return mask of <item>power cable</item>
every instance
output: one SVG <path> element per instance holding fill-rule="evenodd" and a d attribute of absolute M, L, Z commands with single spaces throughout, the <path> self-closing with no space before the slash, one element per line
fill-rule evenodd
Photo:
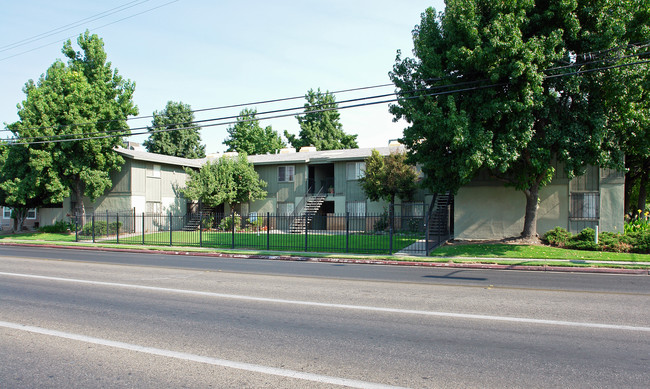
<path fill-rule="evenodd" d="M 108 10 L 63 26 L 45 32 L 4 46 L 0 47 L 0 52 L 3 52 L 14 49 L 21 46 L 32 43 L 62 32 L 70 30 L 79 26 L 86 22 L 92 22 L 107 17 L 111 15 L 147 2 L 151 0 L 136 0 Z"/>
<path fill-rule="evenodd" d="M 17 140 L 52 138 L 70 136 L 87 136 L 85 138 L 63 139 L 57 139 L 26 142 L 20 142 L 10 141 L 11 144 L 21 145 L 51 143 L 57 143 L 69 141 L 74 141 L 109 138 L 116 135 L 107 135 L 92 137 L 86 135 L 108 134 L 108 131 L 101 132 L 82 134 L 66 134 L 28 138 L 21 138 Z M 324 109 L 307 111 L 302 113 L 297 113 L 283 114 L 265 117 L 257 117 L 244 121 L 261 120 L 265 120 L 290 116 L 300 116 L 309 113 L 313 113 L 324 112 L 333 110 L 354 108 L 400 101 L 399 97 L 394 99 L 343 106 Z M 548 75 L 543 78 L 548 79 L 583 74 L 648 63 L 650 63 L 650 60 L 635 62 L 591 69 L 581 70 L 569 73 L 563 73 L 555 75 Z M 508 85 L 508 83 L 493 84 L 433 93 L 420 94 L 413 96 L 404 96 L 400 99 L 412 99 L 465 92 Z M 131 129 L 111 130 L 114 132 L 124 132 L 131 131 L 130 134 L 119 134 L 123 136 L 132 136 L 150 133 L 173 131 L 196 128 L 196 126 L 190 127 L 155 129 L 151 130 L 147 127 L 143 127 Z M 385 97 L 395 95 L 395 93 L 387 94 L 340 101 L 336 104 L 341 104 Z M 456 87 L 462 84 L 473 84 L 486 81 L 484 80 L 478 80 L 455 84 L 442 85 L 434 87 L 438 89 L 443 88 Z M 289 111 L 294 111 L 303 107 L 295 107 L 269 111 L 258 113 L 260 115 L 271 114 Z M 192 123 L 214 121 L 239 118 L 240 115 L 196 121 Z M 204 128 L 238 123 L 237 121 L 231 122 L 207 124 L 201 125 Z M 144 129 L 148 130 L 143 132 L 132 132 L 134 130 L 142 130 Z M 431 87 L 424 89 L 430 91 Z"/>
<path fill-rule="evenodd" d="M 163 7 L 168 5 L 180 1 L 178 0 L 173 0 L 163 4 L 146 10 L 117 20 L 94 28 L 89 31 L 94 31 L 117 23 L 152 11 Z M 6 57 L 0 58 L 0 61 L 2 61 L 16 57 L 27 53 L 32 52 L 51 45 L 56 44 L 61 42 L 60 38 L 59 40 L 28 50 Z M 62 39 L 64 41 L 72 39 L 77 35 Z"/>

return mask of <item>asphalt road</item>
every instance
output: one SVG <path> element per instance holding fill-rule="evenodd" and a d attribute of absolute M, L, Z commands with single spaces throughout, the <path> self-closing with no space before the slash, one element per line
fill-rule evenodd
<path fill-rule="evenodd" d="M 0 388 L 67 387 L 252 387 L 447 387 L 647 387 L 650 377 L 650 276 L 481 271 L 267 261 L 0 247 Z"/>

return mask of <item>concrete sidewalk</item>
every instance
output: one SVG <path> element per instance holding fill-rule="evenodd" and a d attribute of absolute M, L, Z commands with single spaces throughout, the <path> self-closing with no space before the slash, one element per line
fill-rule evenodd
<path fill-rule="evenodd" d="M 20 246 L 99 251 L 123 252 L 149 254 L 160 254 L 211 257 L 243 259 L 256 259 L 294 261 L 305 261 L 331 263 L 362 264 L 446 268 L 481 269 L 567 272 L 594 273 L 650 275 L 650 266 L 650 262 L 591 261 L 587 260 L 559 260 L 509 258 L 497 258 L 439 257 L 435 258 L 447 262 L 423 262 L 420 257 L 412 257 L 400 256 L 401 260 L 392 260 L 384 258 L 374 258 L 370 256 L 356 256 L 334 257 L 327 253 L 311 253 L 317 256 L 300 255 L 300 256 L 282 254 L 278 255 L 251 253 L 252 254 L 209 251 L 193 251 L 183 247 L 171 248 L 157 247 L 153 249 L 145 247 L 138 248 L 105 247 L 50 244 L 52 242 L 45 242 L 41 244 L 18 242 L 0 242 L 0 245 L 9 246 Z M 596 264 L 626 265 L 631 266 L 637 265 L 649 267 L 645 269 L 628 269 L 601 267 L 581 267 L 546 265 L 545 262 L 562 262 L 585 265 Z M 481 261 L 512 261 L 512 264 L 497 264 L 481 263 Z M 540 264 L 519 264 L 523 262 L 537 262 Z M 319 255 L 327 255 L 327 257 L 319 257 Z M 454 260 L 464 262 L 458 263 Z"/>

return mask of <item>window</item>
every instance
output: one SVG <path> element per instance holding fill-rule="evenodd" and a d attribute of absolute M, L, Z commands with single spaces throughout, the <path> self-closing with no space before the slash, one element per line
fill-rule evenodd
<path fill-rule="evenodd" d="M 413 217 L 423 217 L 424 207 L 423 203 L 410 203 L 406 202 L 401 204 L 402 210 L 401 208 L 402 214 L 402 216 Z"/>
<path fill-rule="evenodd" d="M 151 164 L 147 166 L 147 176 L 150 177 L 154 177 L 159 178 L 161 175 L 161 166 L 157 164 Z"/>
<path fill-rule="evenodd" d="M 599 219 L 599 192 L 574 192 L 570 194 L 570 218 L 575 219 Z"/>
<path fill-rule="evenodd" d="M 346 167 L 347 175 L 347 180 L 357 180 L 363 177 L 365 172 L 365 162 L 350 162 L 352 163 L 347 163 Z"/>
<path fill-rule="evenodd" d="M 286 203 L 278 202 L 277 206 L 278 210 L 278 215 L 284 216 L 291 215 L 294 211 L 294 207 L 295 207 L 294 203 Z"/>
<path fill-rule="evenodd" d="M 293 182 L 294 180 L 295 167 L 293 166 L 279 166 L 278 169 L 278 182 Z"/>
<path fill-rule="evenodd" d="M 27 211 L 26 219 L 33 220 L 35 220 L 37 216 L 37 209 L 33 208 Z M 4 206 L 6 207 L 3 207 L 3 219 L 11 219 L 12 212 L 12 208 L 8 207 Z"/>
<path fill-rule="evenodd" d="M 147 202 L 146 203 L 146 210 L 145 208 L 146 213 L 152 213 L 156 214 L 161 213 L 162 208 L 161 207 L 161 203 L 159 202 L 153 202 L 149 201 Z"/>
<path fill-rule="evenodd" d="M 355 202 L 350 202 L 346 203 L 346 210 L 349 214 L 351 216 L 365 216 L 366 214 L 366 202 L 364 201 L 359 201 Z"/>

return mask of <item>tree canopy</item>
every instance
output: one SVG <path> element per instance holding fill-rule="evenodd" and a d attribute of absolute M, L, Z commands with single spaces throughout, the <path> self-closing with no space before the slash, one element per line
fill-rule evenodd
<path fill-rule="evenodd" d="M 227 129 L 229 137 L 222 143 L 228 147 L 227 151 L 232 152 L 245 153 L 248 155 L 257 155 L 270 153 L 274 153 L 287 146 L 280 136 L 270 125 L 264 128 L 261 127 L 257 118 L 257 111 L 253 109 L 243 109 L 237 119 L 237 123 Z"/>
<path fill-rule="evenodd" d="M 135 84 L 121 76 L 117 70 L 113 70 L 105 52 L 103 42 L 97 35 L 86 32 L 76 40 L 82 51 L 75 51 L 70 40 L 64 44 L 62 52 L 68 59 L 67 65 L 59 60 L 55 61 L 39 79 L 37 83 L 29 79 L 23 90 L 27 98 L 18 107 L 19 121 L 7 126 L 14 134 L 16 146 L 25 146 L 17 154 L 31 170 L 15 171 L 26 182 L 41 173 L 48 181 L 46 187 L 50 193 L 46 198 L 60 200 L 72 193 L 75 197 L 77 212 L 83 215 L 85 211 L 82 199 L 86 195 L 93 201 L 111 187 L 110 171 L 120 170 L 123 160 L 113 149 L 122 143 L 122 136 L 128 133 L 127 117 L 139 113 L 132 100 Z"/>
<path fill-rule="evenodd" d="M 259 176 L 245 154 L 240 154 L 235 157 L 226 155 L 213 162 L 208 161 L 198 170 L 186 169 L 189 179 L 185 187 L 182 191 L 186 198 L 196 201 L 200 200 L 206 205 L 215 207 L 221 204 L 233 205 L 264 198 L 267 193 L 264 189 L 267 184 Z"/>
<path fill-rule="evenodd" d="M 487 169 L 492 176 L 523 192 L 527 199 L 522 237 L 535 236 L 539 189 L 550 182 L 557 166 L 561 166 L 569 177 L 582 174 L 588 165 L 621 167 L 621 155 L 611 127 L 607 107 L 608 93 L 602 68 L 616 62 L 617 49 L 627 45 L 625 31 L 634 7 L 632 3 L 610 0 L 491 1 L 469 0 L 447 0 L 445 13 L 438 14 L 431 8 L 423 12 L 420 24 L 413 30 L 414 58 L 403 58 L 399 53 L 390 76 L 399 91 L 399 101 L 390 108 L 396 119 L 405 118 L 409 124 L 402 140 L 409 150 L 411 161 L 420 163 L 425 173 L 425 184 L 435 192 L 456 191 L 471 180 L 480 169 Z"/>
<path fill-rule="evenodd" d="M 334 95 L 328 91 L 324 93 L 319 89 L 316 91 L 310 89 L 305 96 L 307 101 L 304 105 L 305 114 L 296 116 L 301 129 L 298 136 L 288 133 L 285 129 L 284 134 L 293 148 L 299 149 L 304 146 L 315 146 L 317 150 L 328 150 L 358 148 L 358 145 L 356 141 L 357 135 L 349 135 L 344 132 L 340 120 L 340 115 L 337 109 L 338 107 Z"/>
<path fill-rule="evenodd" d="M 205 145 L 201 145 L 200 127 L 194 124 L 195 117 L 191 109 L 190 105 L 179 102 L 168 101 L 165 108 L 161 111 L 154 111 L 152 123 L 148 128 L 151 133 L 148 139 L 143 142 L 144 147 L 150 152 L 155 153 L 173 156 L 193 159 L 205 157 Z"/>
<path fill-rule="evenodd" d="M 377 201 L 384 200 L 392 204 L 396 203 L 394 198 L 398 197 L 404 201 L 410 201 L 418 188 L 418 174 L 414 166 L 407 163 L 407 157 L 405 153 L 401 152 L 392 152 L 387 156 L 383 156 L 375 149 L 373 149 L 370 156 L 365 160 L 365 169 L 363 177 L 359 181 L 361 186 L 367 197 L 372 201 Z"/>

